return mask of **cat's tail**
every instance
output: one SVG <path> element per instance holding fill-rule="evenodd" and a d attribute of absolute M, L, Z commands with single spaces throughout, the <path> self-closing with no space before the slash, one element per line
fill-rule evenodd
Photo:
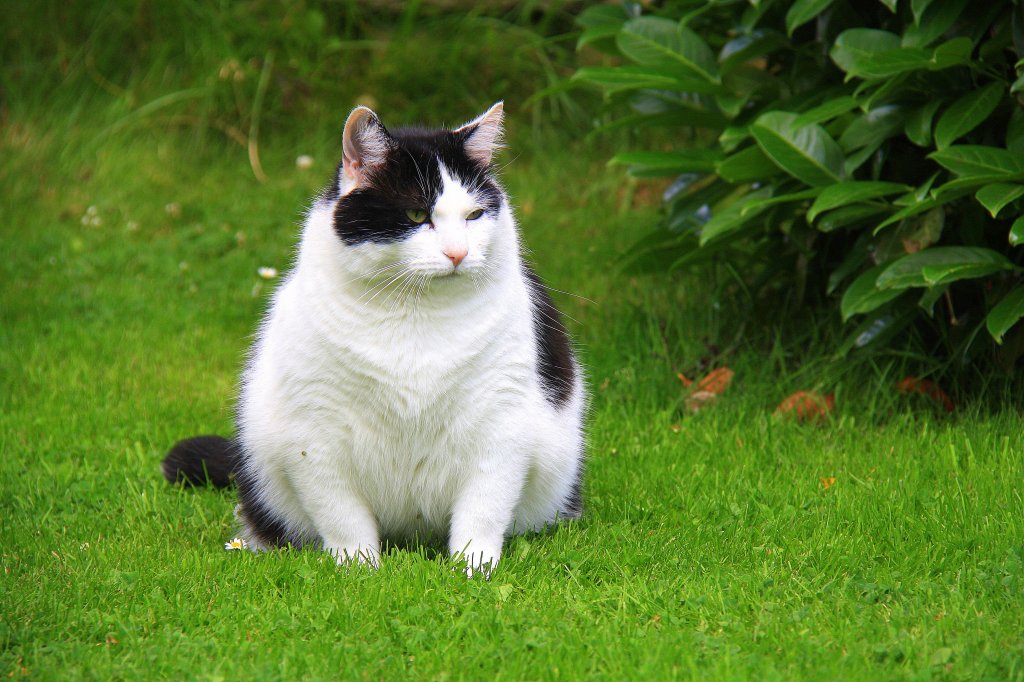
<path fill-rule="evenodd" d="M 237 450 L 234 441 L 215 435 L 203 435 L 180 441 L 173 446 L 161 463 L 161 468 L 164 476 L 170 483 L 186 483 L 194 485 L 212 485 L 216 487 L 227 487 L 232 483 L 238 464 Z"/>

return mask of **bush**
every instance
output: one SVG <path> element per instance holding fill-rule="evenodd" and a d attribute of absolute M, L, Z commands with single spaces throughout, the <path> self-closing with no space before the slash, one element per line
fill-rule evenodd
<path fill-rule="evenodd" d="M 926 328 L 931 356 L 964 359 L 996 345 L 975 343 L 986 336 L 1002 345 L 1000 360 L 1011 365 L 1024 350 L 1024 289 L 1019 244 L 1024 242 L 1024 59 L 1024 9 L 1019 2 L 968 3 L 964 0 L 848 0 L 745 1 L 679 0 L 645 15 L 638 5 L 592 7 L 579 16 L 581 46 L 592 46 L 605 53 L 604 65 L 579 68 L 573 80 L 602 88 L 611 113 L 628 104 L 628 113 L 604 126 L 657 126 L 669 129 L 666 149 L 620 153 L 612 159 L 637 177 L 669 176 L 662 225 L 634 248 L 631 264 L 637 270 L 671 271 L 709 260 L 726 261 L 761 308 L 766 297 L 797 307 L 809 300 L 837 307 L 844 321 L 851 320 L 839 355 L 883 349 L 911 324 Z"/>

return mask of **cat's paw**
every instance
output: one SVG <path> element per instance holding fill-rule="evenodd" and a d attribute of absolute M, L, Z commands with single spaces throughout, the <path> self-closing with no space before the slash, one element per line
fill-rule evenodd
<path fill-rule="evenodd" d="M 379 568 L 379 552 L 376 548 L 358 546 L 353 548 L 345 547 L 327 547 L 325 548 L 328 553 L 335 557 L 336 561 L 339 566 L 364 566 L 373 569 Z"/>
<path fill-rule="evenodd" d="M 491 550 L 470 546 L 464 551 L 452 551 L 452 558 L 458 570 L 462 571 L 469 579 L 477 575 L 481 576 L 488 581 L 498 565 L 500 556 L 500 548 Z"/>

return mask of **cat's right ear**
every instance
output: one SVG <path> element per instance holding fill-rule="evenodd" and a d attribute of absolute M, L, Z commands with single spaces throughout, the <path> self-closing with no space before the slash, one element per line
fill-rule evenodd
<path fill-rule="evenodd" d="M 359 106 L 352 111 L 345 124 L 343 136 L 343 171 L 349 180 L 361 185 L 367 174 L 385 162 L 388 152 L 393 146 L 393 141 L 375 113 L 367 107 Z"/>

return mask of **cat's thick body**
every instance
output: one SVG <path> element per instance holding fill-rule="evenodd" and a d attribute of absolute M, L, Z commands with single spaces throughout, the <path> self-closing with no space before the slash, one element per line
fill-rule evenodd
<path fill-rule="evenodd" d="M 577 496 L 582 456 L 583 390 L 578 370 L 567 402 L 555 405 L 542 386 L 534 310 L 536 293 L 521 260 L 511 213 L 503 205 L 500 222 L 503 228 L 490 253 L 501 269 L 485 281 L 436 281 L 414 301 L 400 300 L 398 290 L 373 291 L 378 280 L 347 282 L 350 273 L 336 265 L 346 255 L 330 224 L 331 201 L 323 201 L 309 213 L 295 270 L 278 292 L 257 341 L 244 381 L 238 422 L 250 503 L 275 511 L 292 542 L 321 538 L 330 545 L 330 518 L 343 513 L 347 518 L 337 525 L 362 527 L 352 537 L 362 552 L 373 534 L 367 527 L 375 520 L 380 537 L 408 537 L 420 532 L 445 537 L 460 530 L 452 526 L 458 505 L 472 507 L 471 516 L 505 526 L 487 529 L 491 545 L 478 549 L 495 558 L 505 532 L 532 530 L 579 513 Z M 257 546 L 272 540 L 262 528 L 251 527 L 249 542 Z M 475 529 L 465 528 L 465 543 L 454 537 L 452 549 L 472 544 Z M 336 542 L 347 551 L 354 549 L 339 530 Z"/>
<path fill-rule="evenodd" d="M 356 109 L 345 126 L 344 159 L 334 184 L 315 201 L 306 218 L 295 266 L 273 298 L 243 376 L 235 441 L 206 437 L 180 442 L 163 463 L 168 479 L 202 480 L 204 471 L 234 471 L 240 491 L 239 515 L 249 544 L 255 549 L 286 544 L 318 544 L 344 561 L 378 562 L 382 538 L 445 537 L 452 554 L 464 556 L 473 568 L 496 564 L 506 534 L 539 529 L 580 513 L 585 397 L 581 372 L 560 319 L 540 281 L 521 258 L 519 238 L 508 201 L 489 165 L 500 138 L 501 104 L 457 131 L 386 130 L 367 108 Z"/>

